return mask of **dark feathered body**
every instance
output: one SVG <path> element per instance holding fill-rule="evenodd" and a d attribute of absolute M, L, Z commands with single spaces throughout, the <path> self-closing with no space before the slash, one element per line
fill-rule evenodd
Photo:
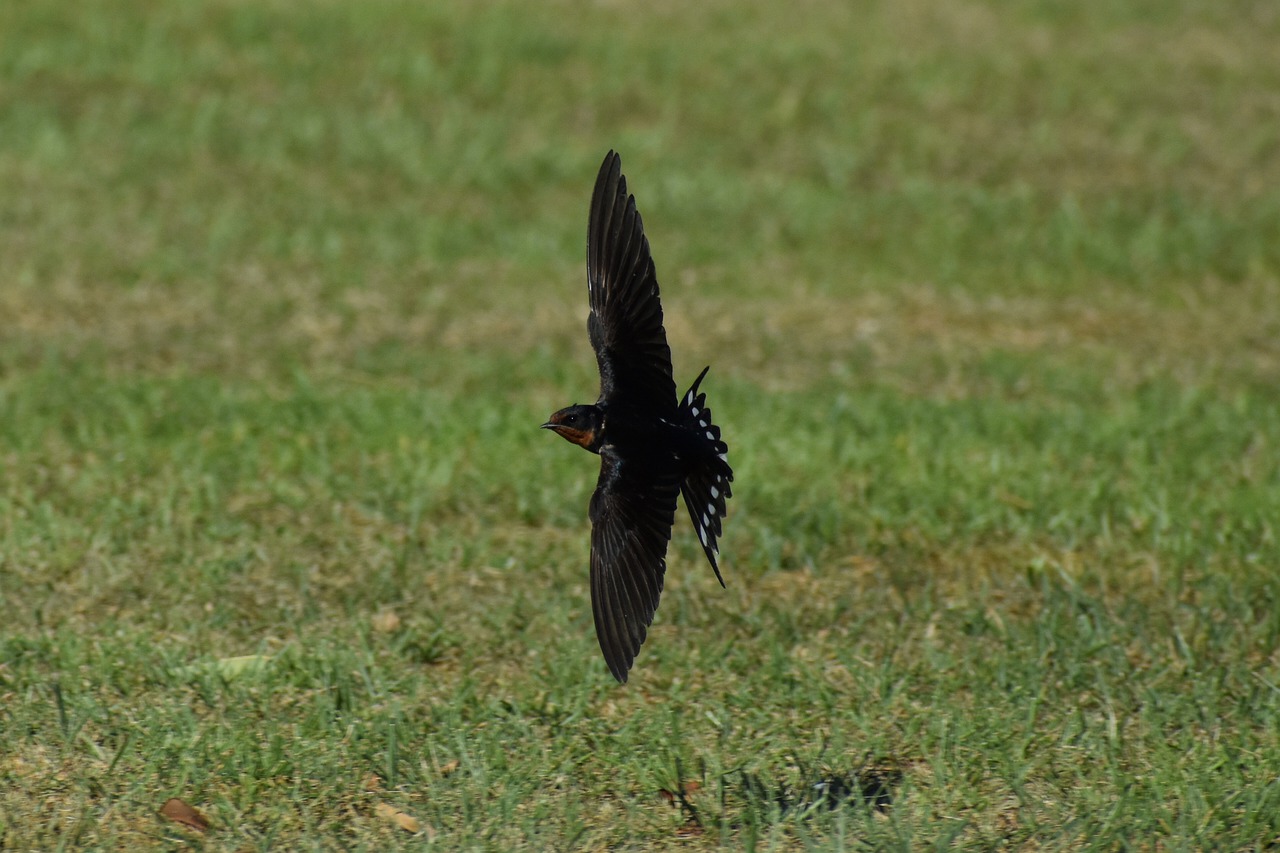
<path fill-rule="evenodd" d="M 588 233 L 589 338 L 596 354 L 601 381 L 600 397 L 594 405 L 575 405 L 556 412 L 543 426 L 602 457 L 600 475 L 588 512 L 592 523 L 591 590 L 597 636 L 611 672 L 623 683 L 652 621 L 663 586 L 666 550 L 674 520 L 677 494 L 682 494 L 705 554 L 723 585 L 717 562 L 717 545 L 733 475 L 727 460 L 727 449 L 699 390 L 706 368 L 683 398 L 677 400 L 655 271 L 641 219 L 621 173 L 619 157 L 611 151 L 602 165 L 593 194 Z"/>

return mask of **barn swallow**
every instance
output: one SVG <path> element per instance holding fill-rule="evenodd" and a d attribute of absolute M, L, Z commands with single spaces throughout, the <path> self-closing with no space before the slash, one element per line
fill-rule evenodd
<path fill-rule="evenodd" d="M 677 398 L 656 273 L 634 197 L 629 195 L 618 155 L 611 150 L 600 167 L 590 206 L 587 243 L 588 331 L 600 374 L 600 394 L 595 404 L 570 406 L 554 413 L 542 426 L 601 457 L 601 471 L 588 509 L 591 522 L 590 585 L 596 635 L 609 669 L 624 684 L 658 606 L 679 493 L 683 499 L 706 556 L 723 588 L 724 582 L 717 563 L 718 545 L 733 477 L 724 442 L 699 387 L 709 368 L 704 368 L 683 398 Z"/>

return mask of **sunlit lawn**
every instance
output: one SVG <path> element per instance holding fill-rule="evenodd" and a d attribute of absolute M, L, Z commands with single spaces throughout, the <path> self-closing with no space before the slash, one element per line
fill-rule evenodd
<path fill-rule="evenodd" d="M 0 4 L 0 849 L 670 849 L 1263 849 L 1280 843 L 1280 170 L 1280 18 L 1268 3 L 899 2 L 857 6 L 526 4 L 31 2 Z M 607 149 L 618 148 L 654 248 L 680 387 L 701 369 L 737 473 L 722 551 L 728 590 L 718 587 L 681 510 L 658 620 L 625 688 L 611 680 L 594 640 L 587 586 L 588 507 L 597 461 L 536 428 L 557 407 L 595 399 L 583 270 L 587 198 Z M 171 797 L 200 810 L 205 831 L 158 814 Z"/>

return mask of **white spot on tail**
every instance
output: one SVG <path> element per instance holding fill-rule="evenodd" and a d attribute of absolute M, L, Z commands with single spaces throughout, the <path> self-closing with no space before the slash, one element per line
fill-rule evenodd
<path fill-rule="evenodd" d="M 699 527 L 698 532 L 699 536 L 704 548 L 708 546 L 708 537 L 706 529 L 702 527 Z"/>
<path fill-rule="evenodd" d="M 720 494 L 719 489 L 714 485 L 710 487 L 710 493 L 713 498 L 718 498 Z"/>

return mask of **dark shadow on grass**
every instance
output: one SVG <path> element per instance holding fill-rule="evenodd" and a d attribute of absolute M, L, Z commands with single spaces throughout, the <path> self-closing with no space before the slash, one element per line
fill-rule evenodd
<path fill-rule="evenodd" d="M 770 785 L 757 774 L 742 772 L 741 788 L 746 801 L 758 807 L 767 807 L 769 803 L 776 805 L 780 813 L 806 815 L 814 813 L 820 809 L 832 810 L 849 805 L 862 805 L 884 813 L 893 805 L 895 789 L 902 783 L 903 773 L 891 762 L 880 762 L 855 771 L 843 772 L 824 771 L 816 774 L 802 774 L 802 781 L 794 786 L 784 781 Z"/>

